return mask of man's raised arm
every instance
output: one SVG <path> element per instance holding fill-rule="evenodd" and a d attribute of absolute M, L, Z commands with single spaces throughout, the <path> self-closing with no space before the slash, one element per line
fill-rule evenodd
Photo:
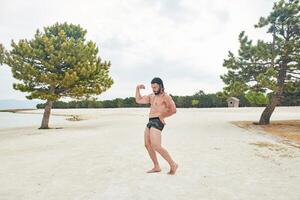
<path fill-rule="evenodd" d="M 150 99 L 149 95 L 147 95 L 141 96 L 140 91 L 140 89 L 145 89 L 145 86 L 143 85 L 139 85 L 136 87 L 136 91 L 135 98 L 136 103 L 141 104 L 148 104 L 150 103 Z"/>

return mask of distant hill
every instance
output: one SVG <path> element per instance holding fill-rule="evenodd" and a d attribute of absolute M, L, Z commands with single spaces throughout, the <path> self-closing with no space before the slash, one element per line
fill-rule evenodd
<path fill-rule="evenodd" d="M 39 103 L 41 103 L 41 101 L 28 100 L 24 100 L 8 99 L 0 99 L 0 110 L 7 109 L 15 109 L 32 108 L 36 108 L 36 105 Z"/>

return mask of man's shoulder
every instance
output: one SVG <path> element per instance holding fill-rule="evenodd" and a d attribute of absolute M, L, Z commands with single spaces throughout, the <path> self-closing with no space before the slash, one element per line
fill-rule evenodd
<path fill-rule="evenodd" d="M 172 99 L 171 95 L 167 94 L 169 93 L 164 92 L 164 97 L 170 99 Z"/>
<path fill-rule="evenodd" d="M 155 95 L 154 93 L 150 93 L 149 95 L 148 93 L 149 100 L 150 98 L 150 103 L 151 103 Z"/>
<path fill-rule="evenodd" d="M 162 96 L 162 97 L 171 99 L 172 97 L 172 96 L 165 92 L 164 92 Z M 146 96 L 149 96 L 151 98 L 155 97 L 155 94 L 153 93 L 151 93 Z"/>

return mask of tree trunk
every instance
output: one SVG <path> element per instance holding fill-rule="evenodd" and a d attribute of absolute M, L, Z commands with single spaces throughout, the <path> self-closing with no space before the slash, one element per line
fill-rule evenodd
<path fill-rule="evenodd" d="M 280 101 L 280 96 L 282 95 L 278 93 L 280 92 L 276 93 L 272 96 L 272 97 L 269 103 L 266 107 L 261 115 L 260 119 L 258 124 L 261 125 L 265 125 L 270 123 L 270 119 L 273 112 Z M 256 122 L 255 124 L 257 124 Z"/>
<path fill-rule="evenodd" d="M 278 86 L 278 90 L 275 91 L 273 96 L 261 115 L 259 122 L 253 124 L 265 125 L 270 123 L 270 119 L 272 114 L 275 109 L 275 108 L 280 102 L 280 101 L 282 98 L 283 91 L 285 78 L 286 78 L 286 74 L 287 64 L 282 64 L 279 73 L 277 80 Z"/>
<path fill-rule="evenodd" d="M 39 129 L 49 129 L 49 120 L 51 112 L 52 104 L 53 106 L 53 101 L 49 100 L 47 100 L 45 107 L 42 121 L 41 126 Z"/>

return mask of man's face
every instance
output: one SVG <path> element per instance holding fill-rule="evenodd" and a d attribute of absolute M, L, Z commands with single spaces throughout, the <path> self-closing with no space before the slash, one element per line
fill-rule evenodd
<path fill-rule="evenodd" d="M 151 85 L 152 89 L 155 94 L 158 94 L 160 92 L 160 88 L 159 84 L 155 83 L 154 83 L 152 84 Z"/>

